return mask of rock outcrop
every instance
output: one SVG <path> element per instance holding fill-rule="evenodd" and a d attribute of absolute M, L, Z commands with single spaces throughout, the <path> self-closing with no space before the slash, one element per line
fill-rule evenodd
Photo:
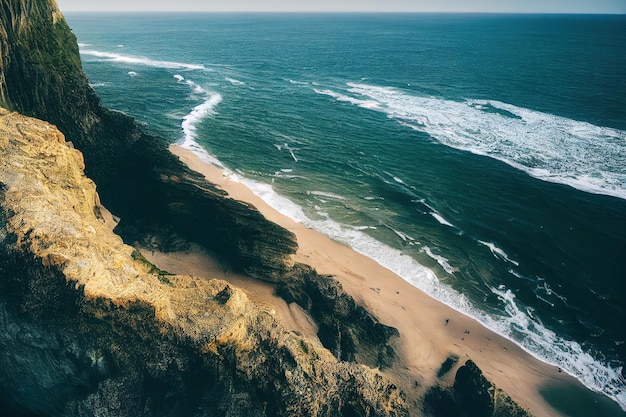
<path fill-rule="evenodd" d="M 393 349 L 388 343 L 391 337 L 399 336 L 397 329 L 382 324 L 364 308 L 356 303 L 352 297 L 344 292 L 340 283 L 331 276 L 320 275 L 309 266 L 301 264 L 295 264 L 291 275 L 277 287 L 276 293 L 282 297 L 287 303 L 295 302 L 311 315 L 316 322 L 319 329 L 318 336 L 323 345 L 333 353 L 340 360 L 355 362 L 382 369 L 391 366 L 396 357 Z"/>
<path fill-rule="evenodd" d="M 168 275 L 150 266 L 105 225 L 94 183 L 83 174 L 83 158 L 52 125 L 0 109 L 0 352 L 0 415 L 90 416 L 165 416 L 176 415 L 203 416 L 408 416 L 401 391 L 380 374 L 364 366 L 338 361 L 331 353 L 282 328 L 270 313 L 256 308 L 242 291 L 219 280 L 206 281 L 185 276 Z"/>
<path fill-rule="evenodd" d="M 469 360 L 458 369 L 452 386 L 447 388 L 439 385 L 432 387 L 425 396 L 424 407 L 427 415 L 435 417 L 441 416 L 456 417 L 531 417 L 529 413 L 522 409 L 503 391 L 492 384 L 485 378 L 480 370 L 473 361 Z M 442 370 L 452 364 L 447 359 L 442 366 Z M 455 357 L 454 362 L 459 359 Z"/>

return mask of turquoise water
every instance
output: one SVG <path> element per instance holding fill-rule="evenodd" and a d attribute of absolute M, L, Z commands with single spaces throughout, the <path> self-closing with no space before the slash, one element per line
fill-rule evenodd
<path fill-rule="evenodd" d="M 157 15 L 68 14 L 68 20 L 79 40 L 85 72 L 106 106 L 133 115 L 151 131 L 197 151 L 209 162 L 221 165 L 282 212 L 377 260 L 432 296 L 472 316 L 548 363 L 554 364 L 626 408 L 624 325 L 626 318 L 626 94 L 626 16 L 402 15 Z"/>

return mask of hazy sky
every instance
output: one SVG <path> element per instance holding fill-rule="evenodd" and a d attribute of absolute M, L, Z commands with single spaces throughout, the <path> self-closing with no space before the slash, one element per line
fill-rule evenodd
<path fill-rule="evenodd" d="M 204 0 L 57 0 L 62 11 L 213 11 L 217 12 L 230 11 L 295 11 L 299 12 L 312 11 L 323 11 L 336 12 L 340 11 L 423 12 L 497 12 L 532 13 L 626 13 L 626 0 Z"/>

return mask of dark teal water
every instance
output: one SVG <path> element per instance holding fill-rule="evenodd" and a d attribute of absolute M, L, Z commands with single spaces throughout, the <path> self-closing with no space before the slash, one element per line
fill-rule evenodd
<path fill-rule="evenodd" d="M 377 260 L 432 296 L 472 316 L 545 361 L 552 363 L 626 407 L 626 385 L 621 374 L 625 360 L 626 222 L 626 16 L 423 15 L 111 15 L 68 14 L 68 20 L 80 43 L 85 72 L 107 106 L 129 113 L 146 124 L 146 129 L 197 150 L 209 161 L 222 165 L 282 212 Z"/>

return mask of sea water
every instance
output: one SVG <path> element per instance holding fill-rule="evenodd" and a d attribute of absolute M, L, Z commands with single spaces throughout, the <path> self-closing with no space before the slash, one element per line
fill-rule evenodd
<path fill-rule="evenodd" d="M 284 214 L 367 255 L 433 297 L 474 318 L 542 360 L 559 368 L 626 408 L 626 385 L 624 381 L 626 302 L 626 16 L 289 14 L 68 14 L 68 20 L 78 38 L 85 72 L 106 106 L 134 116 L 149 130 L 195 151 L 207 162 L 221 166 Z"/>

